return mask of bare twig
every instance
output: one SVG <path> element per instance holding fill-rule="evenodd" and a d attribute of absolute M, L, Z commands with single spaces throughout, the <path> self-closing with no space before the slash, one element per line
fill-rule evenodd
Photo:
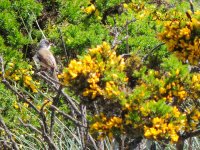
<path fill-rule="evenodd" d="M 22 16 L 20 14 L 20 18 L 24 26 L 27 33 L 28 33 L 29 37 L 31 40 L 32 42 L 33 39 L 31 35 L 31 32 L 29 32 L 27 27 Z"/>
<path fill-rule="evenodd" d="M 74 101 L 73 100 L 69 95 L 64 92 L 64 89 L 62 89 L 61 93 L 65 98 L 66 102 L 70 104 L 70 105 L 74 110 L 76 113 L 79 113 L 77 114 L 81 116 L 82 115 L 80 111 L 76 105 L 76 102 Z"/>
<path fill-rule="evenodd" d="M 38 24 L 37 18 L 34 13 L 32 13 L 35 19 L 36 25 L 37 23 L 38 28 L 42 34 L 43 38 L 46 39 L 46 37 L 43 32 L 41 28 L 40 27 L 39 22 Z M 28 15 L 30 16 L 29 12 Z"/>
<path fill-rule="evenodd" d="M 98 150 L 98 148 L 96 144 L 94 139 L 93 138 L 90 133 L 88 135 L 90 140 L 92 143 L 95 149 L 96 150 Z"/>
<path fill-rule="evenodd" d="M 159 44 L 149 51 L 148 54 L 145 55 L 142 60 L 143 62 L 146 61 L 150 54 L 151 56 L 153 52 L 153 51 L 165 44 L 166 43 L 161 43 Z"/>
<path fill-rule="evenodd" d="M 63 39 L 62 33 L 60 28 L 58 26 L 58 31 L 60 35 L 60 39 L 61 39 L 64 50 L 66 59 L 68 64 L 69 61 L 69 52 L 67 52 L 65 43 Z"/>
<path fill-rule="evenodd" d="M 50 131 L 50 135 L 52 138 L 53 132 L 53 128 L 55 121 L 55 109 L 51 109 L 51 118 Z M 56 96 L 53 98 L 53 103 L 52 104 L 56 106 L 57 106 L 57 102 L 58 103 L 62 88 L 62 86 L 60 86 Z"/>
<path fill-rule="evenodd" d="M 13 149 L 18 150 L 19 148 L 17 145 L 17 144 L 12 137 L 12 133 L 10 132 L 2 118 L 0 116 L 0 123 L 7 135 L 12 144 Z"/>
<path fill-rule="evenodd" d="M 72 121 L 75 125 L 80 126 L 86 128 L 88 127 L 86 125 L 85 127 L 82 123 L 71 116 L 58 109 L 56 106 L 52 105 L 50 107 L 55 110 L 60 114 L 64 116 L 66 118 Z"/>
<path fill-rule="evenodd" d="M 46 72 L 42 71 L 39 72 L 35 74 L 40 77 L 49 83 L 49 84 L 54 85 L 53 83 L 60 85 L 61 85 L 61 83 L 55 80 L 49 76 L 48 76 Z M 53 86 L 54 88 L 54 89 L 58 90 L 57 86 Z M 44 75 L 43 76 L 43 74 L 44 74 Z"/>
<path fill-rule="evenodd" d="M 127 53 L 129 53 L 128 40 L 128 35 L 129 37 L 128 32 L 128 25 L 131 23 L 136 21 L 136 19 L 134 18 L 130 20 L 127 20 L 124 26 L 122 27 L 121 28 L 116 26 L 116 23 L 114 19 L 114 26 L 112 30 L 113 30 L 112 35 L 114 35 L 114 39 L 111 45 L 112 45 L 111 47 L 112 49 L 117 45 L 121 43 L 122 43 L 122 41 L 126 40 L 126 47 Z M 118 38 L 119 36 L 125 29 L 126 31 L 126 35 L 123 39 L 119 40 Z"/>
<path fill-rule="evenodd" d="M 25 127 L 27 127 L 32 130 L 35 131 L 35 132 L 40 134 L 41 135 L 42 135 L 41 131 L 40 131 L 32 125 L 31 124 L 27 124 L 23 122 L 21 118 L 18 118 L 21 124 Z"/>
<path fill-rule="evenodd" d="M 42 106 L 40 110 L 40 115 L 44 126 L 45 132 L 46 133 L 48 133 L 48 127 L 46 121 L 46 117 L 44 113 L 44 109 L 45 105 L 46 105 L 50 102 L 48 101 L 46 102 L 42 105 Z"/>
<path fill-rule="evenodd" d="M 76 101 L 63 91 L 65 90 L 63 89 L 62 88 L 61 93 L 65 98 L 66 102 L 70 104 L 70 105 L 74 110 L 77 114 L 78 112 L 78 115 L 81 115 L 80 110 L 77 108 L 76 103 L 77 105 Z M 58 92 L 59 89 L 55 86 L 54 85 L 51 81 L 51 79 L 47 74 L 46 76 L 46 72 L 45 74 L 44 72 L 45 76 L 43 75 L 39 72 L 35 75 L 37 75 L 46 81 L 54 87 L 54 90 L 55 88 Z M 57 83 L 61 85 L 58 81 Z"/>
<path fill-rule="evenodd" d="M 48 136 L 48 134 L 44 131 L 46 130 L 42 121 L 39 121 L 40 125 L 41 125 L 42 133 L 44 140 L 48 143 L 49 147 L 49 149 L 53 150 L 57 150 L 56 146 L 52 140 L 50 136 Z"/>
<path fill-rule="evenodd" d="M 191 0 L 189 0 L 190 5 L 190 9 L 194 15 L 194 8 L 193 1 Z"/>
<path fill-rule="evenodd" d="M 195 131 L 194 131 L 186 134 L 182 136 L 183 138 L 184 139 L 185 139 L 196 136 L 200 135 L 200 129 Z"/>

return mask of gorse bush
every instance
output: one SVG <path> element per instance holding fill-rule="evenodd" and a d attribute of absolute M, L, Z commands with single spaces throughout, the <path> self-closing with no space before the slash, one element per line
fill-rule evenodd
<path fill-rule="evenodd" d="M 106 1 L 84 0 L 66 1 L 62 0 L 50 1 L 35 1 L 31 0 L 15 1 L 4 0 L 0 4 L 0 54 L 1 72 L 0 97 L 1 103 L 0 108 L 0 149 L 7 149 L 111 149 L 132 149 L 143 146 L 143 149 L 161 149 L 165 148 L 174 149 L 182 149 L 190 147 L 194 149 L 199 149 L 199 123 L 200 117 L 199 92 L 200 88 L 199 59 L 199 33 L 200 24 L 198 8 L 198 3 L 173 1 L 131 0 L 122 1 L 116 0 Z M 31 59 L 37 47 L 36 43 L 44 36 L 48 37 L 50 41 L 54 43 L 53 50 L 59 66 L 58 81 L 53 80 L 48 71 L 38 70 Z"/>

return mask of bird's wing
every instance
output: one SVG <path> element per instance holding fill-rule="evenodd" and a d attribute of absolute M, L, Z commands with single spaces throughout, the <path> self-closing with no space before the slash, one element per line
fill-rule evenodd
<path fill-rule="evenodd" d="M 45 67 L 49 68 L 50 67 L 52 69 L 57 69 L 57 65 L 54 57 L 52 53 L 48 50 L 44 49 L 40 49 L 38 52 L 38 58 L 40 61 L 41 62 L 42 62 L 43 67 Z"/>

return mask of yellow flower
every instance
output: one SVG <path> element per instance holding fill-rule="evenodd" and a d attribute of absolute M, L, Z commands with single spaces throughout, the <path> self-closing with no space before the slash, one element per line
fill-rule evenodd
<path fill-rule="evenodd" d="M 150 130 L 146 130 L 144 134 L 144 136 L 148 138 L 148 137 L 152 136 L 152 132 L 151 134 Z"/>
<path fill-rule="evenodd" d="M 173 111 L 174 115 L 177 119 L 179 117 L 181 113 L 179 111 L 175 105 L 173 108 Z"/>
<path fill-rule="evenodd" d="M 161 94 L 165 94 L 166 93 L 166 89 L 162 87 L 160 88 L 159 89 L 159 93 Z"/>
<path fill-rule="evenodd" d="M 69 70 L 69 74 L 70 74 L 73 80 L 75 78 L 79 75 L 77 73 L 72 71 L 73 70 Z"/>
<path fill-rule="evenodd" d="M 193 83 L 199 81 L 198 77 L 196 76 L 198 75 L 193 75 L 192 77 L 192 81 Z"/>
<path fill-rule="evenodd" d="M 164 122 L 163 119 L 156 117 L 157 118 L 153 118 L 152 122 L 154 126 L 158 128 L 159 126 L 160 128 L 160 125 Z"/>
<path fill-rule="evenodd" d="M 90 14 L 94 12 L 96 8 L 95 8 L 94 4 L 91 4 L 91 5 L 84 9 L 85 13 Z"/>
<path fill-rule="evenodd" d="M 23 103 L 23 106 L 27 108 L 28 108 L 29 104 L 27 103 Z"/>
<path fill-rule="evenodd" d="M 170 135 L 172 142 L 177 142 L 179 138 L 180 137 L 176 134 L 172 134 Z"/>

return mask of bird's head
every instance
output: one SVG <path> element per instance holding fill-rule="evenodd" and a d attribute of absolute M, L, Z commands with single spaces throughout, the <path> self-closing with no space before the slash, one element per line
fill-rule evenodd
<path fill-rule="evenodd" d="M 39 44 L 39 49 L 42 48 L 50 49 L 51 45 L 53 44 L 51 43 L 47 40 L 46 39 L 42 39 Z"/>

